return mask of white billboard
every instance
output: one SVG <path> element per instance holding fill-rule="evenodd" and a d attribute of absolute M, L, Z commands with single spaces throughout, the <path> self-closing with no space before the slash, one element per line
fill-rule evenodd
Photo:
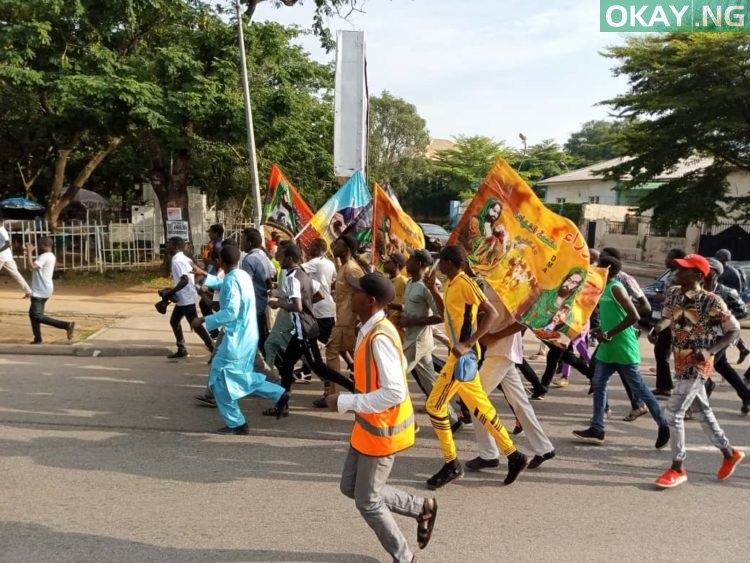
<path fill-rule="evenodd" d="M 334 149 L 334 173 L 342 183 L 360 169 L 366 175 L 368 123 L 368 100 L 364 33 L 355 31 L 338 31 L 337 36 L 337 48 L 335 94 Z"/>

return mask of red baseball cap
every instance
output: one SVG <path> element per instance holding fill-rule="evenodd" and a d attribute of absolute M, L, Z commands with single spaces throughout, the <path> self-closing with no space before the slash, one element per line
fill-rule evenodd
<path fill-rule="evenodd" d="M 683 268 L 690 269 L 697 269 L 702 272 L 704 276 L 708 275 L 711 269 L 710 264 L 706 258 L 697 254 L 688 254 L 685 258 L 679 259 L 674 259 L 674 263 Z"/>

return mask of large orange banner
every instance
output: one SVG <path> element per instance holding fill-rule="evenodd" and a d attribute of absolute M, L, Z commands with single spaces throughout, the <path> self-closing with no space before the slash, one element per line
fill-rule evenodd
<path fill-rule="evenodd" d="M 606 270 L 590 266 L 588 247 L 576 225 L 546 208 L 527 184 L 503 159 L 498 159 L 452 233 L 449 244 L 460 244 L 466 249 L 472 269 L 490 284 L 516 319 L 533 330 L 541 338 L 565 344 L 581 332 L 597 304 L 606 280 Z"/>
<path fill-rule="evenodd" d="M 381 269 L 385 258 L 391 253 L 399 252 L 407 256 L 415 249 L 421 249 L 425 247 L 425 242 L 423 232 L 417 224 L 400 206 L 397 202 L 393 200 L 383 188 L 376 183 L 374 187 L 373 200 L 373 237 L 374 241 L 372 255 L 372 263 L 376 268 Z"/>

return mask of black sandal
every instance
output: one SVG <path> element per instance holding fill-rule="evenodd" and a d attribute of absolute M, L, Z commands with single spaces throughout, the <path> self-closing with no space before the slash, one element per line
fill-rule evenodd
<path fill-rule="evenodd" d="M 418 523 L 417 536 L 418 545 L 420 549 L 425 549 L 430 541 L 437 515 L 438 507 L 437 499 L 433 498 L 431 499 L 426 499 L 423 507 L 422 514 L 416 518 Z M 428 508 L 428 501 L 432 501 L 432 509 Z"/>

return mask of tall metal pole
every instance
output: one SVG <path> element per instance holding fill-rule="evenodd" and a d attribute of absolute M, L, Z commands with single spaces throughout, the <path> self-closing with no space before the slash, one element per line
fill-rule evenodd
<path fill-rule="evenodd" d="M 253 125 L 250 92 L 244 36 L 242 7 L 240 0 L 235 0 L 235 4 L 237 17 L 239 36 L 239 42 L 241 62 L 241 73 L 243 89 L 247 136 L 247 142 L 252 181 L 252 185 L 254 200 L 254 215 L 255 223 L 263 237 L 263 229 L 259 229 L 262 219 L 262 209 L 255 144 L 254 130 Z"/>

